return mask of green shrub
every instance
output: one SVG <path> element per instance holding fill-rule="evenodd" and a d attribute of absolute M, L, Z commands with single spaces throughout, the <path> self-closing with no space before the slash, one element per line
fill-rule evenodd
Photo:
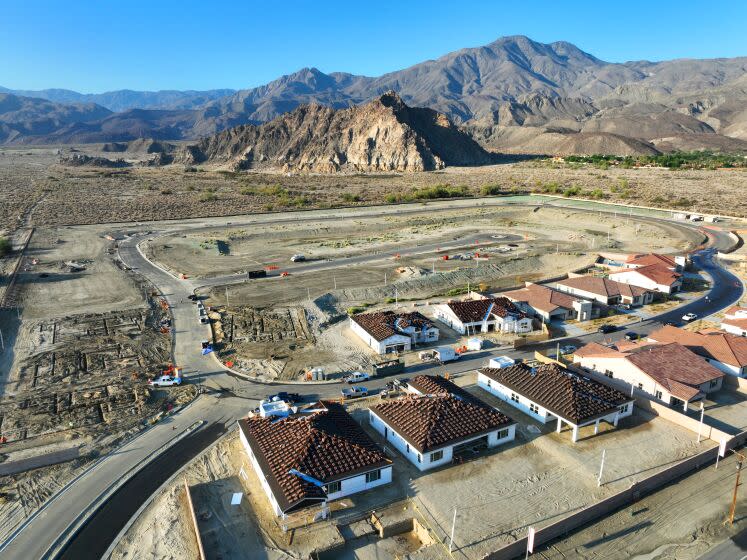
<path fill-rule="evenodd" d="M 491 185 L 483 185 L 480 192 L 484 196 L 489 196 L 502 195 L 503 191 L 500 185 L 495 184 Z"/>
<path fill-rule="evenodd" d="M 205 192 L 200 196 L 199 200 L 202 202 L 209 202 L 214 201 L 218 199 L 217 194 L 216 196 L 214 192 Z"/>
<path fill-rule="evenodd" d="M 12 246 L 10 240 L 6 237 L 0 237 L 0 257 L 5 256 L 11 252 Z"/>
<path fill-rule="evenodd" d="M 360 202 L 361 198 L 358 194 L 354 195 L 350 193 L 344 193 L 342 196 L 342 200 L 347 203 Z"/>

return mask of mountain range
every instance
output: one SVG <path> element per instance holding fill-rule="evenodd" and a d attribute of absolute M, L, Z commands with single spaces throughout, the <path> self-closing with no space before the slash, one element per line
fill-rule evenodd
<path fill-rule="evenodd" d="M 681 149 L 714 149 L 728 151 L 747 151 L 747 57 L 703 60 L 686 59 L 657 62 L 640 61 L 621 63 L 607 63 L 567 42 L 543 44 L 522 36 L 502 38 L 482 47 L 464 49 L 376 78 L 343 73 L 325 73 L 309 67 L 254 89 L 199 92 L 115 92 L 89 96 L 58 90 L 0 93 L 0 144 L 46 144 L 124 142 L 144 137 L 162 140 L 188 140 L 209 137 L 231 128 L 268 122 L 309 103 L 339 109 L 366 103 L 393 90 L 408 106 L 429 108 L 447 116 L 488 150 L 518 153 L 651 153 Z"/>

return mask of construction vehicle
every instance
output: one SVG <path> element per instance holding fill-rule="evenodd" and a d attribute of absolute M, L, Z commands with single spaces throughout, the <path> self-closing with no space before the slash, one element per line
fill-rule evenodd
<path fill-rule="evenodd" d="M 400 373 L 404 370 L 405 366 L 403 360 L 399 359 L 396 359 L 380 363 L 375 363 L 371 365 L 371 374 L 375 376 L 385 376 Z"/>
<path fill-rule="evenodd" d="M 252 270 L 247 272 L 248 279 L 252 279 L 263 278 L 267 276 L 267 271 L 262 269 L 263 270 Z"/>

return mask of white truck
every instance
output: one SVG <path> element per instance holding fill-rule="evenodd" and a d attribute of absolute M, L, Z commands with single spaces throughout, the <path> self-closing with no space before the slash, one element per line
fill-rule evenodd
<path fill-rule="evenodd" d="M 457 360 L 460 356 L 455 352 L 453 348 L 445 346 L 441 346 L 429 351 L 424 351 L 419 353 L 419 357 L 423 362 L 432 361 L 436 361 L 441 363 L 445 363 Z"/>
<path fill-rule="evenodd" d="M 370 378 L 370 374 L 364 372 L 356 371 L 344 377 L 343 376 L 343 381 L 349 384 L 351 384 L 366 381 Z"/>
<path fill-rule="evenodd" d="M 181 376 L 162 375 L 149 381 L 149 385 L 155 387 L 163 387 L 168 386 L 181 385 L 182 381 Z"/>

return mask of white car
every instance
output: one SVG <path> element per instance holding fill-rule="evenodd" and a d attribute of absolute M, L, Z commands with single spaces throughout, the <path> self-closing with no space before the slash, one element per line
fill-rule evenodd
<path fill-rule="evenodd" d="M 694 313 L 688 313 L 682 316 L 682 320 L 686 322 L 691 322 L 697 319 L 698 315 Z"/>
<path fill-rule="evenodd" d="M 370 378 L 370 374 L 363 372 L 356 371 L 351 373 L 350 375 L 344 377 L 343 380 L 349 384 L 361 382 L 368 380 Z"/>
<path fill-rule="evenodd" d="M 182 377 L 176 377 L 168 375 L 163 375 L 149 381 L 149 385 L 155 387 L 161 387 L 168 386 L 181 385 L 182 381 Z"/>
<path fill-rule="evenodd" d="M 302 254 L 296 254 L 291 257 L 291 262 L 302 262 L 306 260 L 306 257 Z"/>

